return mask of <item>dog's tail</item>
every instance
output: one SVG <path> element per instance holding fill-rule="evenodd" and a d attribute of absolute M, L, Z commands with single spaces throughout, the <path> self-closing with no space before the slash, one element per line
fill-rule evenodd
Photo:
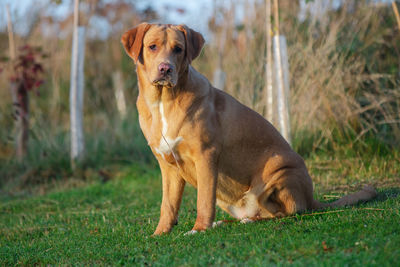
<path fill-rule="evenodd" d="M 315 200 L 314 201 L 313 205 L 313 209 L 321 209 L 329 207 L 339 207 L 344 206 L 353 205 L 359 202 L 362 202 L 370 200 L 376 197 L 377 196 L 377 192 L 376 190 L 373 186 L 369 185 L 365 185 L 362 189 L 361 191 L 344 196 L 338 200 L 331 203 L 322 203 Z"/>

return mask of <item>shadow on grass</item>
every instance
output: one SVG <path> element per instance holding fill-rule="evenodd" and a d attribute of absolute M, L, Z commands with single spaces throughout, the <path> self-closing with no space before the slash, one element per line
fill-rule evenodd
<path fill-rule="evenodd" d="M 399 195 L 400 197 L 400 188 L 384 188 L 386 189 L 379 190 L 378 193 L 377 197 L 374 199 L 370 201 L 372 202 L 382 202 L 386 201 L 390 199 L 397 198 Z"/>

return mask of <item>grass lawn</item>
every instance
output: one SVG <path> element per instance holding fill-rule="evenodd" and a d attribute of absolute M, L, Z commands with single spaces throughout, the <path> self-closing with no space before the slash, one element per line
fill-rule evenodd
<path fill-rule="evenodd" d="M 336 197 L 361 186 L 364 182 L 371 182 L 378 186 L 379 195 L 374 201 L 352 207 L 328 210 L 318 213 L 298 215 L 282 219 L 243 225 L 238 222 L 223 225 L 217 228 L 191 236 L 183 236 L 194 224 L 196 213 L 195 207 L 196 192 L 191 186 L 186 187 L 178 224 L 169 235 L 150 237 L 158 221 L 161 192 L 161 181 L 158 169 L 136 165 L 123 169 L 117 177 L 105 183 L 95 181 L 77 188 L 59 189 L 41 196 L 0 197 L 0 265 L 61 265 L 191 265 L 223 265 L 244 266 L 286 265 L 290 263 L 298 265 L 340 266 L 349 265 L 371 265 L 398 266 L 400 259 L 400 183 L 399 175 L 400 163 L 395 159 L 387 160 L 380 158 L 368 161 L 357 159 L 338 160 L 314 157 L 306 161 L 316 184 L 316 197 L 320 199 Z M 231 219 L 228 215 L 217 209 L 217 219 Z"/>

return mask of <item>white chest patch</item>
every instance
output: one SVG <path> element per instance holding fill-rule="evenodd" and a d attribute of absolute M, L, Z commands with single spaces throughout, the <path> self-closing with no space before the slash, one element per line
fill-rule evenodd
<path fill-rule="evenodd" d="M 174 151 L 174 150 L 183 139 L 181 136 L 175 137 L 177 138 L 172 138 L 168 137 L 167 132 L 168 134 L 168 123 L 165 116 L 164 112 L 164 108 L 162 102 L 160 102 L 159 105 L 159 110 L 161 118 L 162 128 L 162 134 L 159 145 L 155 150 L 158 154 L 160 154 L 164 159 L 164 155 L 168 155 L 175 152 Z"/>

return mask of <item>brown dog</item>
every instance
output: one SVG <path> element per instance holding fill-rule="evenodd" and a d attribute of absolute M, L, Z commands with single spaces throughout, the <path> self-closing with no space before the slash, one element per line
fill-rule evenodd
<path fill-rule="evenodd" d="M 204 230 L 212 226 L 215 214 L 215 204 L 234 217 L 245 222 L 253 220 L 286 216 L 307 209 L 313 210 L 321 208 L 354 204 L 360 201 L 369 200 L 377 195 L 373 187 L 367 186 L 361 191 L 344 197 L 330 204 L 321 203 L 313 199 L 313 185 L 302 158 L 291 149 L 289 145 L 274 127 L 260 115 L 242 104 L 229 95 L 213 87 L 208 80 L 194 69 L 190 64 L 199 54 L 204 44 L 202 35 L 184 25 L 159 25 L 143 23 L 125 33 L 121 39 L 127 54 L 135 61 L 139 87 L 139 95 L 137 101 L 140 125 L 146 139 L 161 168 L 162 176 L 162 199 L 160 220 L 154 234 L 168 233 L 176 223 L 184 186 L 187 181 L 197 189 L 197 218 L 191 233 Z"/>

